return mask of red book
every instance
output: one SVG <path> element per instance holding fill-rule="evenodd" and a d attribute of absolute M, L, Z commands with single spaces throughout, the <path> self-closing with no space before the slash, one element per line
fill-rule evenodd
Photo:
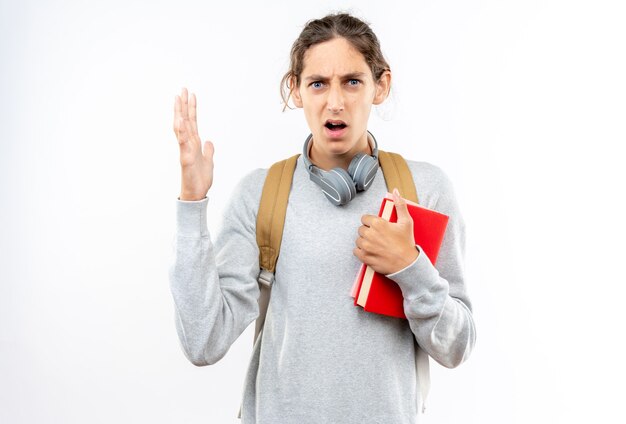
<path fill-rule="evenodd" d="M 382 274 L 376 272 L 370 267 L 363 264 L 353 286 L 353 295 L 355 299 L 355 305 L 360 305 L 367 311 L 406 319 L 403 306 L 403 297 L 400 287 L 393 281 Z M 413 219 L 415 244 L 421 248 L 419 255 L 425 254 L 432 264 L 435 264 L 444 236 L 449 217 L 439 212 L 426 208 L 406 199 L 408 211 Z M 397 215 L 392 196 L 388 194 L 383 200 L 378 216 L 391 222 L 397 222 Z"/>

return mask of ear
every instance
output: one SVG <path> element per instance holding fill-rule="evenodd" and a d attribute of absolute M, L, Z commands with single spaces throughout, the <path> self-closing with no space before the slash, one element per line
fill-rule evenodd
<path fill-rule="evenodd" d="M 292 97 L 294 105 L 298 108 L 302 108 L 303 106 L 302 99 L 300 94 L 299 87 L 300 86 L 296 85 L 295 77 L 291 77 L 289 84 L 290 88 L 290 93 Z"/>
<path fill-rule="evenodd" d="M 388 97 L 391 83 L 391 71 L 385 70 L 376 84 L 376 90 L 375 95 L 373 100 L 373 104 L 378 105 L 380 104 Z"/>

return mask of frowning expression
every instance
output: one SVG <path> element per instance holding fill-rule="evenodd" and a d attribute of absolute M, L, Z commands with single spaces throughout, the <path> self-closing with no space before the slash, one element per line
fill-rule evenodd
<path fill-rule="evenodd" d="M 310 47 L 304 55 L 304 64 L 300 79 L 300 84 L 292 92 L 295 105 L 303 109 L 309 127 L 313 136 L 313 144 L 311 150 L 311 159 L 321 164 L 351 158 L 358 152 L 368 150 L 367 137 L 367 124 L 372 105 L 381 103 L 387 97 L 390 77 L 388 70 L 378 82 L 374 81 L 372 73 L 363 55 L 344 38 L 339 37 Z"/>

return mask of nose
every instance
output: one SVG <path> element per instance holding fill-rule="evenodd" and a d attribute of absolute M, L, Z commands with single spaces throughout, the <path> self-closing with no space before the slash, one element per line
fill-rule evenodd
<path fill-rule="evenodd" d="M 327 107 L 328 111 L 334 113 L 338 113 L 344 110 L 344 102 L 343 93 L 340 87 L 332 83 L 328 91 L 327 102 Z"/>

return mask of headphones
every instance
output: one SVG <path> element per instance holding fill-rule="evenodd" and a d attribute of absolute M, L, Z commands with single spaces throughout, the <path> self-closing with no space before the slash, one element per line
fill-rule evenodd
<path fill-rule="evenodd" d="M 303 160 L 311 180 L 319 186 L 329 201 L 338 206 L 346 204 L 356 196 L 357 191 L 364 191 L 368 189 L 375 177 L 379 166 L 377 142 L 373 135 L 367 130 L 368 140 L 372 149 L 372 156 L 361 152 L 354 156 L 350 163 L 347 171 L 339 167 L 334 168 L 329 171 L 325 171 L 312 164 L 309 157 L 309 145 L 312 138 L 312 134 L 309 135 L 305 141 L 303 149 Z"/>

